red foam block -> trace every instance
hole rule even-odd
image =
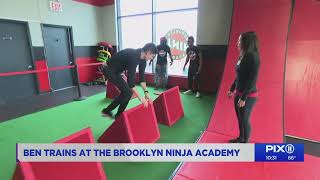
[[[160,133],[158,127],[156,118],[153,106],[150,103],[149,106],[146,108],[141,105],[137,106],[122,113],[108,129],[102,134],[98,140],[98,142],[103,143],[153,143],[157,141],[160,137]]]
[[[114,99],[116,97],[120,94],[120,90],[112,83],[113,82],[107,81],[106,86],[106,98]],[[127,77],[124,75],[122,76],[125,81],[127,82]],[[134,93],[132,96],[132,98],[136,98],[137,97]]]
[[[158,122],[159,122],[166,125],[171,126],[184,116],[184,112],[179,91],[179,87],[177,86],[175,87],[170,89],[162,93],[153,103],[153,104]]]
[[[83,180],[87,179],[94,180],[106,180],[107,178],[103,169],[102,163],[94,162],[29,162],[18,162],[13,178],[15,180],[39,180],[37,179],[54,180],[58,179],[61,180],[71,180],[69,179]],[[90,128],[86,128],[76,133],[55,142],[56,143],[94,143],[94,139]]]

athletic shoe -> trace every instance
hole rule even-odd
[[[111,111],[107,111],[105,107],[101,112],[104,117],[108,117],[112,119],[114,118],[113,113]]]
[[[190,95],[192,92],[192,90],[188,90],[182,93],[185,95]]]
[[[241,143],[242,141],[242,140],[239,136],[238,138],[229,140],[229,143]]]

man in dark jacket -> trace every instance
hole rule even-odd
[[[155,56],[157,52],[157,47],[152,43],[148,43],[141,49],[125,49],[120,51],[116,54],[109,60],[109,64],[103,68],[104,75],[106,76],[108,80],[114,84],[120,91],[120,95],[114,99],[112,103],[107,107],[102,110],[102,113],[107,116],[113,117],[112,112],[118,105],[119,107],[118,111],[115,117],[117,117],[126,109],[127,105],[133,94],[135,94],[144,106],[147,107],[148,105],[148,101],[151,101],[146,85],[144,76],[146,65],[146,61],[152,60]],[[140,82],[141,86],[144,91],[145,97],[140,96],[135,87],[134,82],[135,77],[136,69],[139,64],[139,72]],[[127,82],[123,79],[121,75],[125,71],[127,71]]]

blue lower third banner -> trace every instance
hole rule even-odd
[[[255,161],[257,162],[261,161],[264,162],[281,161],[286,162],[295,161],[304,161],[304,145],[302,144],[255,144]]]
[[[168,144],[112,144],[56,144],[17,144],[17,160],[23,162],[183,162],[181,161],[190,162],[244,162],[267,161],[271,162],[282,161],[304,161],[304,148],[302,144],[219,144],[215,143],[211,144],[207,143],[203,144],[176,144],[172,143]]]

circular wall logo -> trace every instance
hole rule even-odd
[[[186,55],[187,43],[188,35],[184,30],[178,29],[173,29],[166,33],[165,37],[167,38],[168,44],[171,50],[173,60],[178,60],[183,59]]]

